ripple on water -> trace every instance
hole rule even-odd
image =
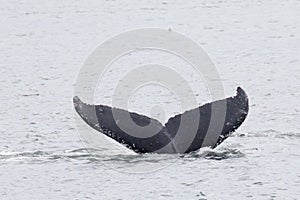
[[[67,150],[62,152],[42,151],[11,152],[0,152],[0,160],[3,164],[15,161],[28,162],[43,163],[56,161],[63,160],[75,160],[86,161],[86,163],[100,163],[104,164],[108,166],[112,164],[115,165],[132,165],[158,163],[174,163],[177,159],[189,160],[202,159],[219,160],[244,157],[243,153],[235,149],[226,148],[218,149],[219,150],[213,149],[205,148],[198,152],[194,152],[187,154],[130,154],[126,153],[122,154],[110,153],[104,149],[94,149],[78,148],[80,149]]]
[[[242,133],[238,133],[233,136],[238,137],[271,137],[276,138],[289,139],[299,139],[300,137],[300,133],[290,132],[281,132],[276,130],[270,129],[269,130],[263,131],[254,132]]]
[[[228,148],[222,148],[214,149],[208,148],[204,148],[199,151],[201,152],[193,152],[182,156],[182,157],[187,158],[202,158],[210,160],[221,160],[235,158],[241,158],[245,156],[242,152],[236,149]]]
[[[81,149],[79,150],[75,150],[75,152],[71,151],[67,151],[60,153],[44,151],[36,151],[16,152],[0,152],[0,161],[2,161],[2,163],[8,163],[14,161],[29,162],[39,162],[43,164],[46,162],[57,160],[75,159],[79,159],[86,158],[92,156],[85,150]]]

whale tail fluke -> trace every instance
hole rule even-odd
[[[221,143],[244,122],[247,116],[249,109],[248,97],[245,91],[239,86],[235,96],[209,103],[170,118],[165,125],[160,124],[158,121],[149,117],[117,108],[101,105],[92,105],[84,103],[77,95],[73,99],[73,103],[76,111],[79,115],[88,125],[120,143],[125,145],[131,149],[138,153],[149,153],[153,152],[160,153],[187,153],[198,150],[202,147],[209,146],[213,148]],[[145,126],[149,123],[154,125],[153,127],[157,133],[156,135],[149,134],[153,131],[144,132],[133,124],[127,123],[127,116],[130,116],[137,126]],[[180,137],[176,137],[182,119],[193,119],[191,120],[185,120],[183,124],[184,128]],[[189,124],[199,123],[198,129],[194,136],[189,129],[193,130]],[[120,129],[120,124],[124,125],[127,130]],[[195,116],[200,115],[200,119],[191,117],[195,114]],[[117,119],[114,113],[117,113]],[[222,115],[223,117],[218,117]]]
[[[216,146],[222,143],[225,139],[229,137],[231,133],[235,131],[245,120],[248,114],[249,110],[249,100],[247,95],[245,91],[240,87],[238,87],[237,90],[236,95],[233,97],[227,98],[226,111],[226,117],[222,132],[215,146]]]
[[[74,96],[76,97],[73,97],[73,104],[76,111],[83,120],[89,125],[93,128],[99,131],[103,131],[102,130],[100,127],[96,112],[96,106],[87,104],[82,101],[81,100],[78,96]]]

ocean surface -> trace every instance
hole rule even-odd
[[[0,139],[0,199],[125,199],[254,199],[295,200],[300,198],[300,57],[300,1],[294,0],[273,1],[269,0],[190,1],[176,0],[123,0],[88,0],[44,1],[32,0],[4,1],[0,3]],[[153,154],[137,155],[105,138],[107,145],[97,147],[100,154],[92,155],[88,145],[81,140],[72,101],[76,79],[83,63],[94,49],[104,41],[125,31],[147,27],[155,27],[179,32],[192,39],[206,51],[220,74],[226,96],[234,95],[237,86],[242,86],[249,95],[250,111],[247,119],[237,131],[216,149],[204,149],[197,153],[185,155],[157,155]],[[180,112],[176,97],[170,91],[157,87],[150,89],[146,86],[132,95],[129,106],[131,110],[149,115],[152,106],[162,102],[166,109],[165,116],[157,116],[162,122],[173,115]],[[125,70],[132,65],[140,64],[155,58],[157,63],[168,61],[169,66],[179,64],[178,58],[167,59],[162,52],[141,52],[128,56],[128,60],[115,63],[115,67],[122,66]],[[186,64],[182,64],[182,77],[194,87],[198,106],[211,100],[202,80],[193,75]],[[112,70],[104,84],[100,85],[95,95],[95,102],[109,104],[109,95],[117,78],[123,75],[122,70]],[[160,106],[151,111],[153,115],[159,113]],[[100,134],[90,129],[90,134]]]

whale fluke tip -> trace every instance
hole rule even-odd
[[[237,96],[240,98],[247,100],[248,98],[248,97],[245,91],[239,86],[237,88]]]
[[[80,100],[78,96],[74,96],[73,99],[73,103],[79,102]]]
[[[245,91],[239,86],[237,88],[237,93],[241,93]]]
[[[73,104],[76,111],[79,112],[86,104],[83,102],[81,100],[78,96],[74,96],[73,99]]]

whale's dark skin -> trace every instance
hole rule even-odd
[[[202,147],[209,146],[213,148],[220,144],[243,123],[247,116],[249,108],[248,98],[245,92],[242,88],[238,87],[236,96],[209,103],[170,118],[164,126],[158,121],[146,116],[124,110],[103,105],[90,105],[83,102],[76,96],[73,99],[75,109],[82,119],[93,128],[138,153],[187,153],[198,150]],[[183,140],[183,145],[188,145],[187,147],[182,149],[178,148],[180,141],[175,143],[172,141],[176,135],[182,118],[181,117],[194,113],[200,114],[200,118],[197,132],[187,144]],[[151,122],[158,133],[149,137],[135,137],[138,133],[133,134],[128,134],[117,125],[122,118],[115,120],[112,112],[118,112],[120,116],[129,114],[134,122],[139,126],[146,126]],[[209,140],[204,142],[204,138],[209,137],[208,131],[211,120],[212,106],[222,103],[226,103],[225,113],[219,113],[226,116],[221,122],[223,126],[220,131],[213,134],[217,134],[217,139],[211,141]],[[131,133],[139,130],[132,129]],[[187,130],[187,138],[189,134]]]

